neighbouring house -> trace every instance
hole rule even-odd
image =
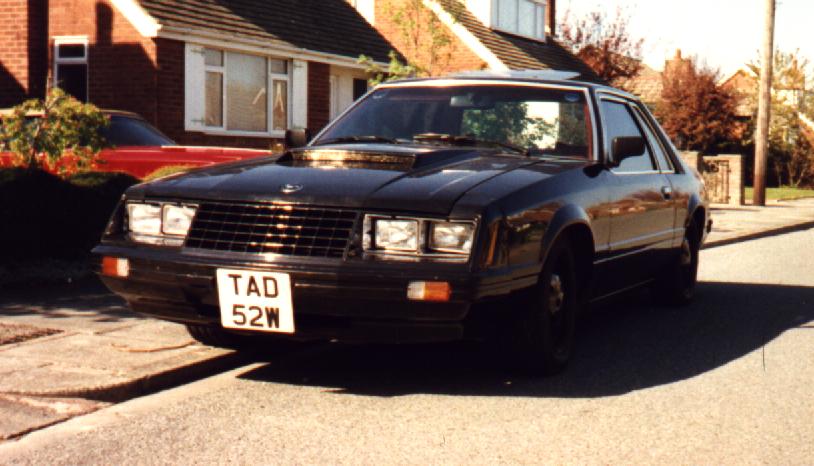
[[[757,113],[757,102],[755,98],[759,85],[759,77],[752,71],[746,68],[742,68],[721,80],[719,84],[723,87],[732,91],[739,96],[738,115],[750,118]],[[773,87],[773,95],[784,104],[795,107],[800,109],[804,108],[806,87],[805,78],[801,75],[801,79],[794,83],[783,85],[779,84],[777,78]]]
[[[621,80],[616,84],[620,87],[637,96],[650,107],[654,107],[661,100],[664,87],[664,76],[686,69],[691,63],[691,59],[685,58],[679,48],[673,58],[665,60],[664,71],[658,71],[641,62],[641,67],[639,72],[635,77]]]
[[[758,85],[758,81],[752,72],[742,67],[730,75],[720,80],[719,85],[723,88],[730,91],[737,97],[738,101],[736,108],[736,114],[738,118],[745,119],[751,119],[756,112],[756,103],[754,99],[754,95]]]
[[[421,0],[427,11],[422,14],[433,14],[447,29],[451,40],[444,53],[446,59],[441,59],[433,74],[445,74],[451,72],[486,69],[496,71],[535,69],[565,70],[579,72],[584,80],[599,81],[595,73],[582,61],[556,41],[556,1],[550,0]],[[404,56],[413,61],[426,62],[427,47],[415,47],[411,40],[426,44],[430,37],[405,37],[402,26],[394,19],[394,11],[406,2],[402,0],[349,0],[371,24],[375,26]],[[418,23],[426,23],[427,18],[411,18]],[[419,29],[427,36],[427,31]]]
[[[389,61],[387,53],[395,47],[344,0],[0,0],[0,108],[15,105],[25,98],[43,96],[48,82],[56,83],[77,97],[101,107],[137,112],[181,144],[267,147],[284,136],[285,128],[306,127],[316,131],[368,89],[365,68],[356,61],[364,53],[383,66]]]
[[[646,64],[642,63],[638,74],[632,78],[620,79],[617,84],[622,88],[637,96],[646,104],[652,108],[661,100],[664,87],[663,82],[663,73],[654,69]]]

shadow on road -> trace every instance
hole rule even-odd
[[[99,322],[116,322],[138,317],[126,305],[124,300],[111,293],[107,289],[96,277],[76,283],[29,288],[21,290],[4,290],[0,298],[0,316],[37,315],[48,318],[59,319],[73,318],[79,314]]]
[[[535,378],[515,375],[502,369],[500,360],[486,345],[463,344],[390,346],[336,346],[286,363],[272,363],[244,374],[241,378],[257,381],[324,387],[333,392],[379,396],[395,396],[413,394],[548,397],[594,397],[611,396],[678,381],[702,374],[759,349],[788,329],[807,327],[814,321],[814,288],[785,286],[708,282],[699,284],[698,297],[692,306],[676,309],[651,306],[643,293],[622,304],[610,304],[594,310],[584,317],[579,328],[579,342],[571,364],[563,374],[549,378]]]

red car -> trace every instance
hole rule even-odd
[[[202,147],[180,146],[137,114],[127,112],[104,110],[110,121],[110,125],[101,131],[110,147],[101,151],[95,166],[95,171],[114,172],[122,172],[138,178],[143,178],[161,168],[167,166],[183,166],[196,167],[244,159],[267,156],[272,153],[268,150],[221,147]],[[6,152],[0,152],[0,167],[12,166],[13,154]],[[8,112],[0,111],[0,117]]]

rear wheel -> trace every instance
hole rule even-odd
[[[695,294],[700,248],[697,222],[692,221],[685,232],[678,257],[668,267],[657,280],[655,289],[658,301],[670,305],[685,305],[692,301]]]
[[[577,311],[579,305],[575,263],[569,240],[563,239],[557,241],[550,251],[543,268],[538,284],[530,291],[517,320],[511,343],[513,363],[524,371],[536,374],[551,375],[561,372],[567,364],[573,351]]]

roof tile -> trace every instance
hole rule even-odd
[[[388,53],[395,48],[351,6],[345,0],[139,0],[143,8],[163,26],[185,28],[256,40],[266,41],[271,45],[291,47],[356,58],[362,53],[380,62],[389,62]]]

